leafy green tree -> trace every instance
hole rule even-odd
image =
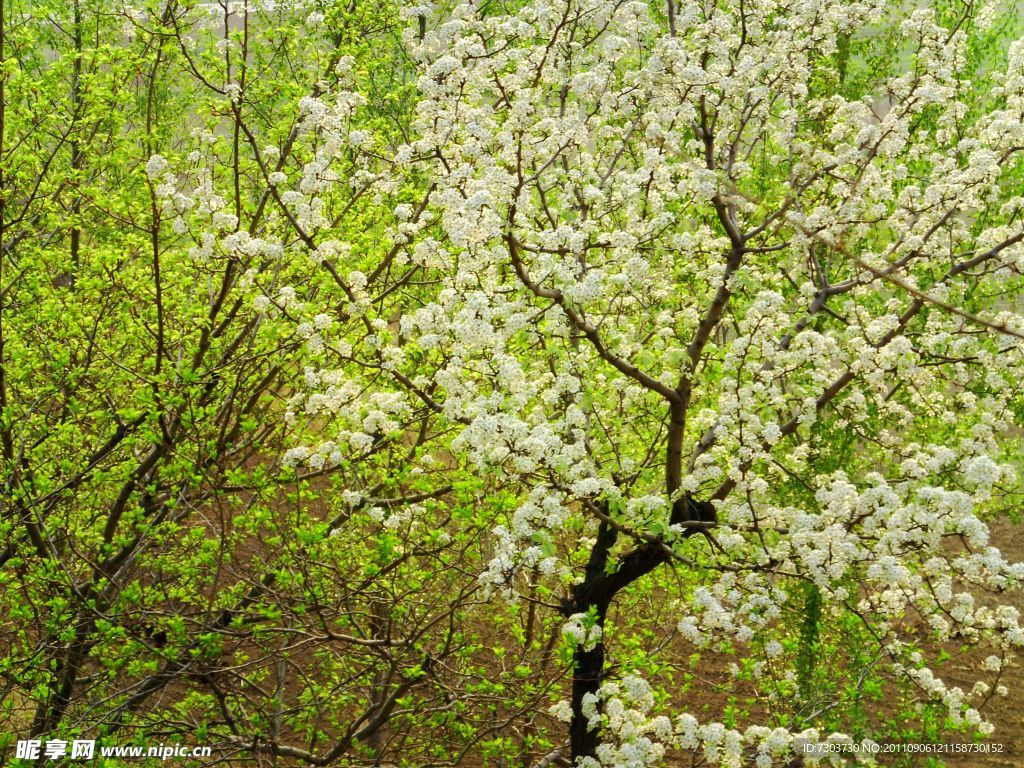
[[[437,430],[426,410],[395,412],[372,397],[365,401],[377,426],[372,442],[315,470],[296,471],[285,449],[318,430],[315,421],[286,418],[287,403],[321,353],[291,320],[304,314],[295,287],[310,299],[323,295],[324,282],[291,264],[292,253],[307,254],[303,231],[266,179],[313,161],[321,147],[294,116],[298,104],[335,87],[357,55],[368,87],[381,91],[367,125],[394,133],[404,126],[401,68],[388,75],[368,63],[398,60],[394,39],[395,13],[389,6],[331,7],[322,13],[167,2],[136,9],[87,1],[6,5],[0,37],[3,47],[0,243],[3,250],[0,319],[0,436],[3,450],[2,705],[5,739],[94,735],[112,743],[202,739],[229,754],[269,754],[323,764],[433,749],[428,731],[390,728],[391,719],[421,723],[448,693],[445,663],[473,640],[454,617],[474,604],[478,522],[467,521],[457,542],[448,534],[453,515],[482,489],[453,490],[451,479],[419,466],[420,451]],[[373,237],[375,202],[356,193],[333,226]],[[277,296],[282,316],[272,319],[250,302],[255,287]],[[165,174],[161,151],[182,166],[176,188]]]

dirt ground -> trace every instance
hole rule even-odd
[[[1002,672],[1002,683],[1008,687],[1008,696],[1001,698],[993,699],[983,713],[995,726],[996,730],[991,739],[992,744],[1002,745],[1002,752],[958,758],[952,756],[946,757],[946,764],[952,768],[1024,768],[1024,660],[1018,660]],[[991,543],[1000,548],[1009,561],[1024,561],[1024,524],[1013,524],[1007,520],[991,524]],[[972,667],[975,660],[968,657],[946,668],[946,681],[968,690],[973,684],[976,673]],[[1016,606],[1024,615],[1024,595],[1019,591],[1003,597],[1004,601]]]
[[[992,697],[982,711],[984,717],[995,725],[995,731],[989,742],[991,752],[966,755],[946,754],[938,756],[948,768],[1024,768],[1024,658],[1017,660],[1003,670],[1000,681],[1009,691],[1005,697]],[[727,679],[726,667],[732,659],[713,652],[704,652],[701,662],[701,674],[693,689],[685,694],[686,705],[700,719],[717,717],[725,702],[724,697],[727,691],[741,698],[750,692],[737,685],[717,686],[714,681]],[[969,691],[978,679],[980,663],[992,650],[963,652],[955,644],[947,648],[952,658],[936,671],[947,684]],[[1024,561],[1024,525],[1003,520],[990,523],[991,544],[998,547],[1010,562]],[[998,596],[1000,603],[1015,605],[1024,616],[1024,590]],[[681,767],[690,765],[695,756],[687,754],[679,758],[673,757],[667,764]],[[674,651],[677,658],[684,658],[696,649],[682,641]],[[877,757],[879,765],[886,766],[896,762],[896,758]],[[924,766],[928,763],[925,755],[909,764]],[[760,705],[754,704],[751,712],[756,718]],[[900,756],[899,765],[908,765],[906,756]]]

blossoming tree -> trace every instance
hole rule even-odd
[[[132,119],[114,127],[96,84],[115,71],[77,30],[93,9],[57,11],[55,80],[75,85],[54,165],[93,186],[88,198],[45,166],[36,186],[5,170],[5,197],[38,206],[40,219],[0,211],[2,232],[52,230],[61,255],[25,261],[45,295],[86,305],[97,322],[133,317],[133,290],[153,299],[126,346],[114,332],[71,334],[54,311],[42,315],[48,335],[146,372],[140,402],[127,382],[87,382],[88,410],[54,383],[49,368],[17,367],[40,320],[23,302],[5,308],[4,395],[6,562],[15,570],[5,606],[9,688],[33,703],[32,734],[52,733],[64,722],[103,733],[200,733],[229,754],[315,765],[338,764],[651,766],[691,759],[724,766],[790,764],[800,739],[892,737],[890,718],[916,721],[917,734],[989,735],[985,712],[1024,633],[1006,595],[1024,576],[989,540],[988,518],[1005,514],[1017,496],[1015,427],[1021,415],[1024,95],[1024,43],[1000,46],[1011,11],[941,3],[906,9],[870,2],[531,0],[510,3],[157,5],[125,16],[124,83],[147,71]],[[958,645],[980,649],[985,663],[971,691],[945,683],[941,660]],[[98,136],[122,143],[141,197],[91,143]],[[112,429],[118,442],[64,456],[68,413],[97,447]],[[114,271],[95,255],[119,253],[124,220],[146,235]],[[40,538],[39,506],[49,504],[75,546]],[[5,99],[35,120],[29,83],[9,72]],[[31,474],[15,461],[15,419],[36,437]],[[41,146],[42,141],[0,145],[0,167]],[[60,610],[24,631],[16,623],[46,600]],[[718,685],[748,692],[749,707],[714,695]],[[0,137],[32,135],[31,120],[0,129]],[[51,398],[53,414],[33,416],[37,397]],[[112,292],[99,273],[132,279]]]
[[[870,659],[929,702],[940,702],[951,726],[991,732],[976,706],[992,692],[984,681],[970,693],[945,685],[931,666],[939,647],[955,638],[991,646],[994,673],[1024,639],[1015,609],[981,598],[1016,586],[1024,572],[991,545],[982,515],[1013,496],[1012,429],[1019,411],[1021,210],[1019,153],[1024,132],[1024,44],[1013,44],[1000,69],[979,72],[967,33],[986,29],[992,9],[975,18],[923,7],[893,20],[883,3],[672,3],[539,0],[506,10],[462,2],[420,14],[408,37],[419,71],[415,134],[377,173],[384,185],[414,170],[424,176],[425,198],[396,207],[395,243],[407,274],[429,276],[434,286],[393,311],[401,328],[386,333],[380,309],[370,304],[373,350],[397,391],[438,411],[459,430],[448,451],[522,489],[518,507],[494,531],[494,555],[481,579],[497,598],[534,600],[537,583],[564,584],[561,606],[573,651],[571,691],[555,712],[569,722],[569,754],[580,766],[656,764],[668,748],[701,749],[712,762],[773,764],[814,721],[813,707],[739,731],[658,706],[645,679],[609,662],[607,641],[636,629],[629,615],[612,616],[616,602],[662,568],[679,576],[659,593],[673,608],[654,633],[679,634],[699,648],[726,641],[748,658],[754,682],[798,664],[810,638],[792,642],[795,612],[825,625],[856,627]],[[886,24],[896,24],[889,62],[854,77],[856,48]],[[307,107],[315,129],[331,132],[330,109],[318,102]],[[343,290],[359,298],[366,282],[356,275]]]

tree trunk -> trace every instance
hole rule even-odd
[[[619,556],[609,565],[610,553],[618,538],[618,530],[602,520],[587,564],[583,581],[574,587],[571,599],[563,601],[563,613],[567,616],[578,614],[590,615],[603,630],[608,609],[618,593],[669,559],[667,547],[659,541],[649,541]],[[572,762],[585,757],[596,757],[596,751],[601,742],[598,730],[588,730],[588,719],[583,712],[583,699],[589,693],[596,694],[603,680],[605,660],[605,649],[603,639],[588,651],[581,644],[573,654],[573,680],[571,702],[570,745]],[[714,523],[715,511],[711,503],[684,496],[675,503],[670,518],[670,524],[690,522]],[[700,532],[702,528],[691,528],[682,535],[687,536]],[[606,506],[603,514],[608,515],[610,511]]]
[[[582,757],[595,757],[600,741],[599,733],[595,730],[588,730],[588,720],[582,710],[584,697],[588,694],[596,694],[601,683],[605,657],[603,642],[599,641],[591,650],[585,650],[583,645],[577,647],[573,657],[574,671],[571,700],[573,717],[570,726],[570,744],[573,761]]]

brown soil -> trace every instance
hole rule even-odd
[[[1024,768],[1024,656],[1010,663],[1002,672],[999,682],[1009,690],[1005,697],[992,696],[982,708],[982,715],[996,727],[986,746],[978,745],[990,752],[965,755],[948,754],[934,755],[950,768]],[[754,692],[731,680],[726,668],[736,658],[704,650],[690,688],[682,692],[675,703],[678,708],[692,712],[699,720],[720,719],[723,708],[730,696],[746,705],[748,722],[769,720],[764,701],[755,699]],[[981,661],[992,652],[990,648],[964,651],[955,643],[946,648],[951,657],[935,671],[948,684],[969,692],[978,679],[992,682],[992,674],[981,671]],[[990,543],[999,548],[1010,562],[1024,561],[1024,524],[1016,524],[1004,519],[990,523]],[[699,754],[673,753],[666,762],[670,766],[684,768],[701,763]],[[678,638],[664,656],[684,660],[697,649]],[[997,596],[999,604],[1015,605],[1024,617],[1024,589]],[[879,755],[878,765],[886,766],[894,763],[897,758]],[[922,766],[927,765],[927,756],[923,755],[909,765]],[[991,596],[979,596],[979,602],[992,602]],[[900,758],[900,765],[907,766],[909,761],[905,755]],[[961,742],[960,738],[950,737],[948,743]]]
[[[991,699],[983,713],[996,727],[990,742],[994,748],[1001,748],[1001,752],[982,755],[946,758],[946,763],[953,768],[1021,768],[1024,764],[1024,660],[1018,659],[1002,672],[1001,683],[1008,688],[1008,696]],[[991,543],[999,548],[1010,562],[1024,561],[1024,525],[1002,520],[991,524]],[[967,655],[957,659],[944,670],[947,683],[969,690],[977,678],[978,655]],[[1016,591],[1000,597],[1001,602],[1015,606],[1024,614],[1024,593]]]

